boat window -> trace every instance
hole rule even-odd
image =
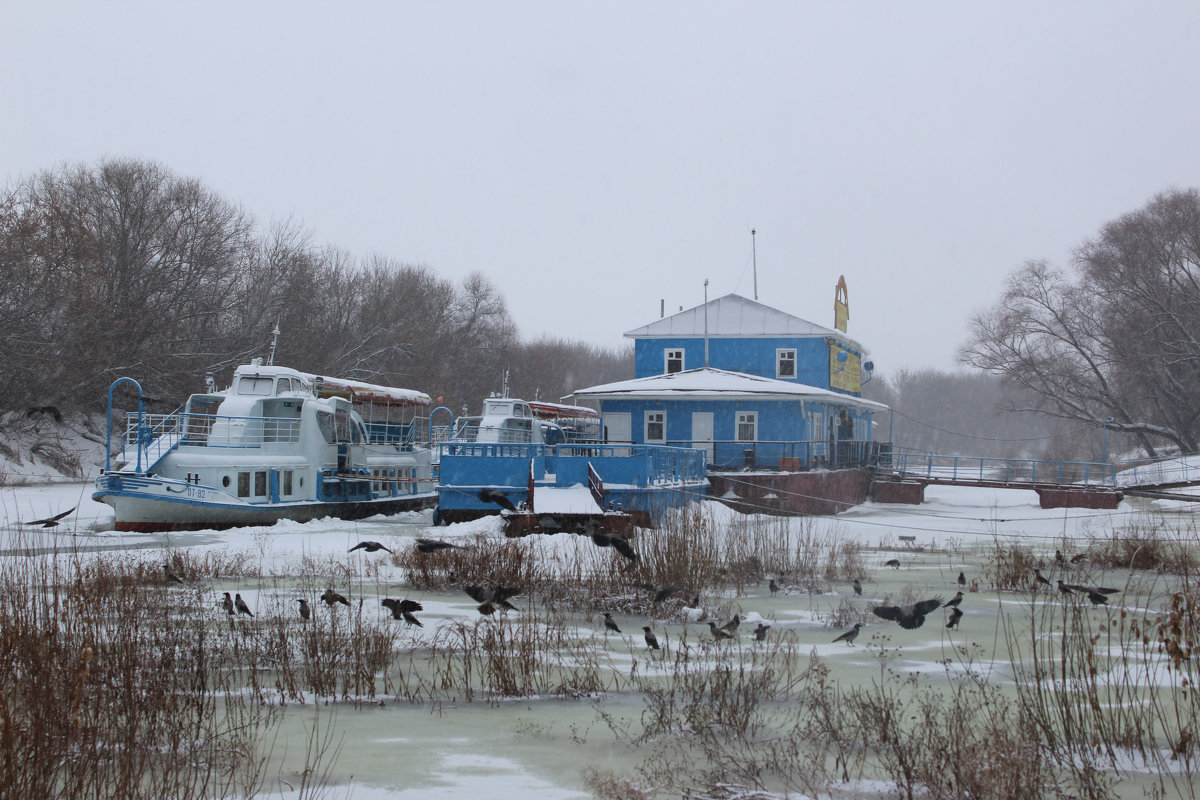
[[[285,470],[281,472],[282,482],[282,495],[293,495],[293,470]]]
[[[267,473],[264,471],[257,471],[254,473],[255,479],[255,484],[254,495],[257,497],[264,497],[267,493]]]
[[[250,472],[238,472],[238,482],[237,493],[238,497],[250,497]]]
[[[238,380],[237,391],[238,395],[265,396],[271,396],[274,384],[274,379],[270,377],[248,376],[243,376]]]
[[[334,424],[333,413],[326,411],[318,411],[316,417],[317,425],[320,432],[327,443],[332,443],[334,440]]]

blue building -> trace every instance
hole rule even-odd
[[[874,453],[872,416],[887,407],[861,397],[862,375],[871,371],[863,347],[840,330],[826,328],[732,293],[625,333],[635,341],[635,379],[578,390],[574,399],[599,401],[606,442],[684,446],[705,450],[710,470],[767,470],[788,472],[858,466],[867,463]]]

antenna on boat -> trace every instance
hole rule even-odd
[[[279,319],[277,318],[276,324],[273,330],[273,339],[270,354],[268,361],[268,365],[273,365],[279,334],[280,336]]]
[[[506,368],[504,375],[503,388],[503,398],[509,398],[509,370]]]
[[[752,244],[753,273],[754,291],[754,299],[758,301],[757,282],[756,249],[756,229],[751,228]]]
[[[704,281],[704,365],[706,369],[709,367],[709,348],[708,325],[708,289],[709,281],[706,277]]]

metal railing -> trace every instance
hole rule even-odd
[[[765,470],[798,471],[817,469],[849,468],[873,465],[887,447],[887,443],[850,440],[828,440],[794,441],[774,440],[744,441],[714,440],[710,442],[673,441],[666,444],[677,447],[693,447],[703,452],[711,451],[708,468],[717,471]]]
[[[1111,487],[1115,485],[1115,469],[1113,465],[1096,462],[1078,462],[1028,459],[1011,459],[940,455],[916,451],[899,450],[881,454],[876,466],[882,471],[889,471],[900,477],[945,482],[1026,485],[1032,484],[1061,486],[1074,485]]]
[[[294,443],[300,440],[300,420],[295,418],[237,417],[183,413],[178,411],[171,414],[141,414],[129,413],[123,441],[126,448],[142,445],[144,453],[152,462],[176,445],[188,446],[257,448],[267,443]]]
[[[1182,457],[1176,456],[1156,459],[1141,459],[1121,462],[1115,465],[1117,484],[1124,487],[1151,486],[1192,485],[1200,483],[1200,456]]]

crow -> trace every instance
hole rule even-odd
[[[237,610],[241,614],[245,614],[253,618],[254,614],[250,610],[246,603],[238,592],[235,596],[234,604]]]
[[[390,609],[393,619],[402,619],[412,626],[423,627],[422,622],[421,624],[411,612],[423,610],[423,607],[419,602],[406,599],[400,600],[390,598],[386,598],[381,601],[381,605]]]
[[[854,591],[857,596],[862,596],[862,587],[861,582],[856,577],[853,582],[853,587]]]
[[[172,571],[168,565],[164,564],[163,566],[165,578],[168,582],[180,584],[185,583],[184,579]]]
[[[764,641],[767,633],[771,626],[759,623],[754,632],[754,637],[756,641]]]
[[[346,597],[336,592],[332,588],[328,588],[323,594],[321,598],[327,605],[328,607],[332,608],[336,603],[340,603],[349,607],[350,604]]]
[[[851,629],[846,631],[833,640],[834,643],[841,641],[845,641],[850,647],[858,634],[862,626],[862,623],[856,623]]]
[[[771,596],[775,596],[779,590],[779,586],[774,578],[770,578],[768,586]]]
[[[384,550],[390,553],[395,552],[381,543],[376,541],[363,541],[350,548],[350,552],[354,552],[355,550],[362,549],[369,553],[376,552],[380,550]]]
[[[478,495],[478,499],[484,502],[488,502],[497,504],[504,510],[513,512],[518,511],[516,507],[503,492],[493,489],[482,489]]]
[[[634,563],[638,562],[639,557],[625,537],[616,534],[594,533],[590,535],[594,544],[601,547],[613,547],[621,555]]]
[[[951,607],[951,614],[946,626],[948,628],[957,629],[960,620],[964,613],[958,607]]]
[[[1050,581],[1041,574],[1039,569],[1035,568],[1035,578],[1038,584],[1050,586]]]
[[[222,605],[227,614],[231,617],[236,613],[234,602],[229,592],[224,592],[223,596]]]
[[[722,630],[732,635],[736,633],[740,625],[741,620],[739,615],[735,614],[729,622],[722,626]]]
[[[959,586],[966,586],[966,580],[964,572],[960,571],[958,575],[957,582]]]
[[[619,628],[613,619],[610,612],[604,612],[604,623],[606,630],[620,634],[621,632]]]
[[[899,570],[900,564],[900,560],[892,558],[884,562],[884,566],[888,566]]]
[[[958,607],[961,603],[963,599],[963,595],[962,591],[958,591],[955,597],[949,601],[944,605],[948,608],[954,608]]]
[[[1069,589],[1083,594],[1087,594],[1093,592],[1099,593],[1103,595],[1116,594],[1121,590],[1096,586],[1090,586],[1071,584],[1063,584]]]
[[[1070,563],[1077,564],[1081,562],[1086,559],[1087,555],[1086,553],[1080,553],[1075,555],[1070,558]]]
[[[299,607],[299,615],[305,622],[311,618],[311,612],[306,599],[302,598],[298,599]]]
[[[660,646],[656,637],[652,632],[650,626],[643,626],[644,638],[647,645],[650,649],[659,650]]]
[[[494,605],[490,602],[483,602],[476,608],[482,616],[490,616],[495,613],[496,609]]]
[[[430,553],[446,549],[464,549],[463,546],[449,543],[444,541],[425,538],[417,538],[417,550],[422,553]]]
[[[665,586],[659,587],[652,584],[644,583],[633,584],[638,588],[644,589],[654,594],[653,602],[659,603],[671,597],[678,592],[678,588],[671,586]]]
[[[517,610],[516,606],[508,602],[508,598],[521,594],[521,589],[498,586],[491,588],[486,588],[475,585],[463,586],[464,591],[476,601],[481,604],[492,604],[506,610]]]
[[[1094,606],[1103,604],[1107,605],[1107,596],[1099,591],[1089,590],[1086,593],[1089,599]]]
[[[717,627],[715,622],[710,621],[709,623],[710,630],[715,640],[719,641],[732,638],[732,634],[723,629]]]
[[[1057,587],[1062,594],[1067,595],[1074,594],[1073,590],[1060,579],[1057,579]]]
[[[943,601],[939,596],[931,599],[925,600],[906,606],[883,606],[872,608],[873,613],[881,618],[897,622],[902,628],[913,629],[920,627],[925,622],[925,616],[941,605]]]
[[[43,527],[54,527],[58,526],[60,520],[67,516],[77,509],[73,507],[69,510],[50,517],[21,523],[24,525],[40,525]]]

